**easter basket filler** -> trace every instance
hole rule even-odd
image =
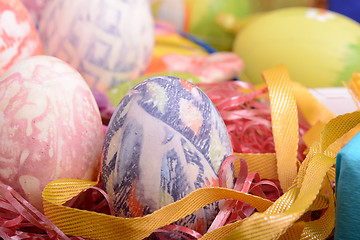
[[[43,207],[46,218],[42,220],[45,226],[53,231],[53,238],[67,239],[69,235],[73,238],[108,239],[142,239],[146,238],[173,239],[326,239],[333,235],[335,224],[335,165],[337,153],[344,145],[349,133],[360,121],[360,112],[355,112],[339,116],[335,118],[302,87],[292,83],[284,66],[279,66],[263,72],[263,77],[267,85],[271,114],[271,124],[276,153],[229,153],[227,144],[222,150],[217,144],[221,143],[221,138],[215,139],[212,132],[222,125],[216,118],[211,105],[192,105],[191,98],[199,99],[205,95],[195,86],[185,81],[173,78],[174,84],[180,84],[187,93],[182,94],[178,103],[181,109],[189,114],[197,115],[197,110],[203,107],[210,116],[211,122],[204,134],[211,136],[213,142],[209,143],[213,154],[224,155],[224,160],[218,166],[212,165],[215,173],[203,181],[203,185],[177,198],[161,193],[159,197],[163,201],[158,210],[152,211],[136,198],[135,191],[136,182],[144,181],[140,177],[133,179],[124,179],[132,182],[129,188],[122,188],[110,179],[121,171],[106,170],[117,154],[129,156],[139,154],[139,135],[144,134],[136,123],[146,120],[146,124],[154,124],[149,119],[132,120],[126,123],[136,129],[132,132],[127,129],[122,131],[123,136],[116,133],[111,136],[110,141],[123,141],[127,147],[124,151],[133,151],[129,153],[122,153],[117,149],[110,154],[111,148],[103,149],[103,171],[97,182],[74,179],[59,179],[48,184],[43,191]],[[112,210],[107,214],[71,207],[69,203],[83,197],[83,193],[90,189],[98,188],[101,180],[110,197],[109,202],[114,201],[115,210],[120,215],[126,215],[129,211],[133,217],[116,217]],[[134,114],[128,109],[139,107],[139,102],[149,105],[150,99],[128,99],[126,104],[119,102],[124,111],[112,116],[106,135],[111,131],[111,121],[125,122],[124,114]],[[299,124],[298,109],[302,110],[304,117],[311,127],[302,137],[308,147],[305,151],[306,158],[299,160]],[[188,124],[187,131],[201,132],[203,123],[189,120],[188,116],[180,114],[174,126],[181,124],[180,120]],[[167,110],[163,99],[171,96],[162,95],[157,92],[157,98],[152,100],[153,114],[164,114]],[[160,76],[157,80],[147,80],[148,88],[145,95],[157,88],[164,88],[171,93],[173,86],[163,84]],[[192,159],[192,164],[203,161],[191,148],[189,143],[181,139],[177,139]],[[153,143],[176,140],[177,136],[165,131],[166,134],[159,139],[151,139]],[[20,198],[16,193],[4,190],[2,185],[3,198],[13,201]],[[140,164],[128,164],[126,172],[136,172],[141,177]],[[14,209],[22,206],[31,212],[34,208],[25,202],[16,202]],[[23,217],[35,223],[36,214],[23,213]],[[155,174],[142,175],[149,183],[149,189]],[[115,191],[129,189],[125,200]],[[144,84],[138,84],[133,94],[142,93]],[[151,131],[162,133],[164,128],[152,126]],[[159,162],[176,158],[157,154],[163,159]],[[173,172],[187,170],[179,165]],[[152,143],[148,143],[150,148],[145,154],[151,154]],[[199,181],[200,174],[196,174],[193,181]],[[10,239],[5,233],[1,233],[1,238]],[[157,199],[158,196],[149,196],[148,199]],[[205,168],[201,169],[203,174],[209,170]],[[167,175],[168,179],[172,173],[169,169]],[[178,185],[186,192],[186,186]],[[115,187],[109,190],[107,184]],[[153,168],[147,166],[142,171]],[[177,200],[170,204],[171,198]],[[166,174],[162,167],[161,174]],[[137,102],[134,106],[131,101]],[[276,179],[271,181],[265,179]],[[210,219],[210,223],[205,222]]]

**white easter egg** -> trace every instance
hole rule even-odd
[[[154,43],[154,30],[153,21],[150,8],[148,1],[144,0],[121,1],[117,0],[53,0],[47,4],[39,24],[39,32],[44,45],[44,53],[55,56],[69,63],[79,71],[91,87],[95,87],[101,90],[106,90],[114,86],[118,83],[136,78],[142,74],[146,69],[150,61]]]

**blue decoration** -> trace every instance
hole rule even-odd
[[[358,0],[328,0],[328,6],[329,10],[340,13],[341,14],[353,19],[354,20],[358,22],[360,22],[360,1]]]
[[[335,239],[344,240],[359,239],[360,211],[360,193],[359,189],[360,177],[360,133],[359,133],[337,154],[336,170],[336,206],[335,229]]]

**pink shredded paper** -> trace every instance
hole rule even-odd
[[[256,90],[254,86],[249,83],[241,81],[230,81],[214,84],[203,83],[197,84],[206,94],[211,100],[217,108],[225,123],[231,140],[234,152],[239,153],[275,153],[275,148],[271,125],[271,117],[270,104],[267,95],[268,91],[267,87]],[[306,146],[301,137],[308,129],[307,125],[299,122],[299,133],[300,139],[298,151],[298,158],[301,162],[305,157],[304,151],[306,150]]]

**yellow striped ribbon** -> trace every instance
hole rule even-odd
[[[296,100],[292,91],[292,87],[289,75],[284,66],[280,65],[281,66],[264,71],[263,76],[267,84],[269,90],[270,104],[271,110],[272,130],[274,138],[277,164],[278,177],[283,191],[287,191],[291,185],[297,174],[297,161],[298,139],[299,139],[298,132],[298,116]]]

